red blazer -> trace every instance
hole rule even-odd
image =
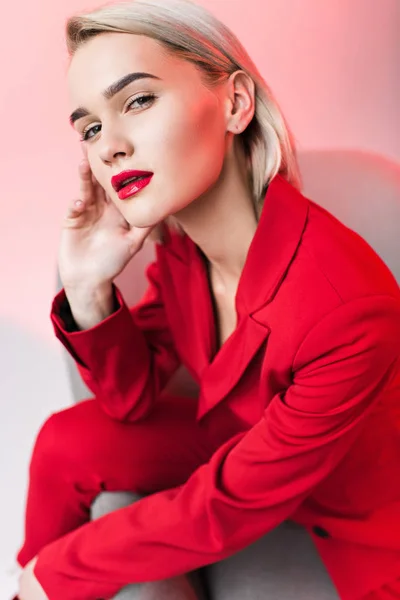
[[[55,297],[51,316],[57,336],[75,358],[83,377],[106,412],[113,418],[134,421],[146,415],[181,361],[200,384],[198,416],[219,443],[210,461],[196,470],[184,485],[146,497],[143,501],[94,521],[47,546],[40,553],[35,572],[50,596],[62,600],[92,600],[111,597],[123,584],[167,578],[225,558],[256,540],[288,518],[307,527],[343,600],[352,600],[400,576],[400,289],[391,273],[365,241],[292,187],[279,175],[269,185],[260,222],[248,253],[236,296],[238,326],[217,354],[215,326],[205,264],[199,249],[188,237],[166,232],[165,243],[157,245],[157,260],[148,269],[150,286],[142,303],[129,310],[117,288],[118,310],[92,330],[70,333],[63,319],[64,290]]]

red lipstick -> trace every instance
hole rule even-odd
[[[154,173],[151,172],[135,170],[126,170],[111,178],[111,183],[113,187],[118,194],[119,199],[124,200],[130,197],[138,192],[149,184]]]

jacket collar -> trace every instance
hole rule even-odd
[[[214,357],[215,326],[212,313],[212,306],[205,265],[201,251],[188,236],[171,235],[166,229],[163,248],[174,261],[174,266],[179,272],[179,280],[188,282],[196,310],[193,325],[194,343],[191,352],[196,355],[195,363],[200,367],[201,382],[198,415],[198,420],[222,401],[238,382],[246,368],[268,337],[270,330],[262,311],[275,295],[299,247],[308,216],[309,201],[281,176],[277,174],[268,186],[260,219],[249,249],[236,294],[236,306],[238,317],[237,328]]]
[[[264,205],[256,232],[253,238],[239,284],[237,295],[238,310],[253,314],[272,300],[282,281],[291,263],[299,245],[306,223],[309,205],[307,200],[292,186],[278,174],[271,182],[266,193]]]
[[[238,285],[236,301],[238,314],[252,314],[269,302],[275,294],[295,254],[303,233],[308,215],[309,201],[280,175],[276,175],[271,181],[268,187],[258,225],[249,249],[245,264]],[[167,227],[164,230],[165,251],[191,270],[195,269],[199,262],[203,262],[201,252],[194,242],[186,235],[180,236],[171,235]],[[179,237],[179,241],[172,239]]]

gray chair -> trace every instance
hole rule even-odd
[[[303,182],[303,193],[329,211],[346,225],[358,233],[373,247],[400,282],[400,165],[381,156],[361,151],[345,150],[306,151],[299,154],[299,161]],[[285,524],[270,534],[268,546],[261,540],[242,554],[207,568],[204,582],[208,583],[210,600],[262,600],[271,598],[282,600],[300,599],[317,600],[333,600],[337,596],[324,570],[319,567],[311,541],[306,539],[303,531],[289,524]],[[115,281],[123,293],[128,304],[134,304],[141,297],[146,285],[144,268],[153,256],[153,248],[150,244],[145,246],[141,252]],[[134,496],[121,492],[99,494],[92,508],[92,517],[95,518],[137,500]],[[169,392],[185,395],[196,394],[197,387],[183,367],[178,372],[169,385]],[[91,396],[91,392],[84,385],[70,356],[66,352],[66,357],[73,395],[76,402]],[[128,588],[117,597],[130,599]]]
[[[317,150],[300,153],[298,158],[303,181],[303,193],[329,211],[347,226],[362,236],[385,262],[396,278],[400,283],[400,163],[396,163],[380,155],[367,152],[348,150]]]

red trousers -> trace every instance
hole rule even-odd
[[[366,596],[364,596],[361,600],[400,600],[400,579],[396,580],[396,581],[386,585],[376,591],[372,592]]]
[[[90,506],[100,491],[131,491],[141,495],[145,495],[176,486],[185,482],[197,467],[210,459],[218,444],[211,440],[205,429],[195,420],[197,405],[196,399],[167,396],[160,399],[152,413],[144,420],[134,423],[125,423],[112,420],[100,409],[95,400],[88,400],[53,415],[46,421],[38,435],[30,464],[30,478],[26,508],[25,541],[16,559],[24,567],[44,546],[87,522],[90,518]],[[400,600],[400,581],[396,581],[359,600]]]
[[[196,421],[196,399],[169,396],[159,400],[149,417],[137,423],[125,423],[113,420],[101,410],[95,400],[87,400],[51,416],[42,427],[37,438],[30,465],[30,479],[27,499],[24,544],[16,558],[23,567],[46,545],[87,522],[90,518],[90,506],[100,491],[130,491],[143,495],[170,488],[184,483],[198,466],[208,461],[214,450],[206,444],[207,434]]]

